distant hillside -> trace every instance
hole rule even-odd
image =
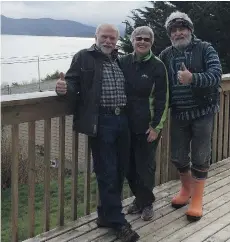
[[[91,26],[85,25],[78,22],[67,20],[55,20],[50,18],[32,19],[25,18],[19,19],[15,19],[6,17],[1,14],[1,34],[16,35],[24,35],[47,36],[55,36],[78,37],[94,37],[95,32],[96,28]]]

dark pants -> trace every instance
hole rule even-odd
[[[131,133],[131,140],[130,159],[129,170],[127,176],[127,178],[130,188],[136,199],[136,202],[139,207],[143,208],[147,206],[151,206],[155,199],[153,192],[153,189],[155,184],[155,180],[156,160],[155,162],[156,151],[159,140],[160,134],[157,140],[152,142],[151,143],[147,142],[147,134],[139,134]]]
[[[209,114],[193,120],[178,120],[172,117],[171,130],[171,153],[172,161],[179,171],[180,172],[184,172],[190,169],[190,160],[192,164],[191,168],[194,176],[200,179],[202,178],[206,178],[208,169],[210,165],[211,151],[211,142],[213,129],[214,119],[214,114]]]
[[[93,161],[94,170],[96,175],[101,203],[97,210],[98,212],[98,216],[104,219],[112,225],[110,226],[116,228],[125,224],[126,222],[124,215],[122,211],[121,195],[124,179],[125,173],[127,169],[128,161],[130,137],[129,136],[128,123],[126,115],[123,114],[119,115],[109,115],[105,114],[99,116],[98,134],[97,137],[90,138],[92,151]]]

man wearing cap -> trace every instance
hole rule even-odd
[[[200,41],[194,34],[194,26],[187,14],[177,11],[172,13],[167,19],[165,25],[168,35],[170,38],[172,45],[161,52],[160,57],[165,64],[168,71],[170,91],[171,121],[171,159],[180,174],[181,188],[179,192],[172,200],[172,207],[179,208],[189,203],[186,213],[188,220],[193,221],[199,220],[202,216],[202,204],[205,181],[207,177],[210,164],[211,146],[211,140],[215,113],[219,110],[219,87],[222,71],[220,61],[217,53],[210,43]]]

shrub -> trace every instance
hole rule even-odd
[[[52,74],[48,75],[43,79],[41,80],[43,81],[47,81],[55,79],[58,79],[60,75],[60,73],[58,70],[56,71]]]

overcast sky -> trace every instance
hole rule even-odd
[[[131,11],[136,8],[141,8],[149,5],[148,1],[64,1],[5,1],[0,3],[2,4],[1,13],[7,17],[20,18],[44,18],[42,17],[57,19],[63,19],[72,20],[87,24],[96,26],[98,24],[106,22],[108,23],[119,24],[130,16],[131,16]]]

